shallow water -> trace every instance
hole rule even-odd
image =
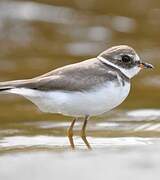
[[[0,3],[0,81],[16,79],[30,78],[44,73],[61,66],[83,60],[87,58],[93,57],[112,45],[127,44],[135,48],[143,60],[151,63],[155,66],[155,70],[149,70],[141,72],[138,76],[133,79],[131,92],[128,98],[119,107],[112,111],[99,117],[94,117],[89,121],[87,129],[88,139],[94,151],[87,151],[87,150],[79,135],[82,124],[82,119],[77,122],[75,128],[75,137],[76,151],[70,149],[68,140],[66,136],[66,129],[70,126],[71,119],[60,115],[42,114],[36,107],[26,100],[21,97],[9,95],[0,95],[0,179],[8,180],[12,179],[32,179],[36,180],[47,179],[124,179],[133,179],[137,178],[146,180],[159,177],[160,141],[160,74],[159,76],[160,64],[159,60],[160,56],[159,48],[160,46],[160,4],[159,0],[145,1],[134,0],[128,1],[123,1],[123,6],[120,6],[121,1],[91,0],[87,1],[79,0],[53,0],[22,1],[2,0]]]

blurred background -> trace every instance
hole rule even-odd
[[[134,79],[131,93],[129,97],[119,108],[159,108],[160,94],[159,96],[160,80],[159,74],[160,62],[159,64],[160,53],[159,49],[160,45],[160,2],[157,0],[124,0],[122,5],[121,0],[115,1],[110,1],[102,0],[98,1],[94,0],[60,0],[51,1],[47,0],[23,1],[1,0],[0,3],[0,81],[18,79],[31,78],[49,71],[55,68],[68,64],[80,61],[97,55],[104,50],[114,45],[126,44],[132,46],[140,54],[141,58],[150,63],[154,64],[155,68],[153,71],[144,71]],[[0,115],[0,120],[8,119],[30,119],[43,118],[41,113],[38,117],[35,107],[28,101],[15,96],[1,96]],[[13,113],[5,113],[8,111]],[[47,114],[44,118],[48,118]],[[52,115],[53,119],[56,116]]]
[[[126,44],[133,47],[144,61],[151,63],[155,66],[154,70],[145,70],[132,80],[132,89],[130,94],[126,101],[115,110],[103,116],[93,118],[89,125],[88,132],[92,142],[96,146],[111,146],[118,143],[118,147],[129,144],[135,145],[152,143],[159,138],[160,134],[160,76],[159,72],[160,68],[160,0],[118,0],[114,1],[108,0],[34,0],[27,1],[25,0],[0,0],[0,81],[19,79],[31,78],[49,71],[55,68],[72,63],[78,62],[95,56],[104,50],[114,45]],[[0,95],[0,152],[5,153],[19,149],[23,152],[29,149],[46,148],[51,145],[53,151],[54,147],[66,145],[68,147],[66,136],[66,128],[69,126],[70,118],[59,115],[51,114],[43,114],[30,102],[21,97],[13,95]],[[108,137],[135,137],[131,140],[129,139],[123,140],[119,139],[106,141]],[[93,137],[106,138],[102,140],[96,141]],[[80,127],[77,123],[76,130],[78,131]],[[54,139],[54,137],[60,137],[65,139]],[[154,138],[149,140],[146,138]],[[4,162],[9,162],[4,159]],[[143,139],[136,139],[138,137]]]

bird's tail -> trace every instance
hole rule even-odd
[[[26,83],[26,80],[13,80],[15,81],[10,81],[0,82],[0,92],[6,91],[12,89],[22,86],[24,86],[22,85]]]

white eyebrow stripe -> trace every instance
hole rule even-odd
[[[103,57],[101,56],[96,57],[103,62],[116,68],[120,70],[121,68],[109,61]]]

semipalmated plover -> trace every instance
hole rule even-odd
[[[0,84],[0,91],[10,93],[21,95],[28,99],[38,106],[41,111],[45,112],[54,113],[58,113],[69,116],[73,116],[74,118],[68,130],[68,135],[70,144],[72,148],[74,148],[73,135],[73,127],[76,120],[80,117],[84,117],[84,123],[81,132],[81,136],[84,142],[88,148],[91,148],[87,140],[85,131],[88,120],[90,116],[94,116],[102,114],[114,108],[123,102],[128,95],[130,90],[130,79],[138,73],[141,69],[146,68],[152,68],[154,67],[150,64],[142,62],[141,60],[133,48],[125,45],[121,45],[112,47],[103,52],[96,57],[85,61],[65,66],[54,70],[48,73],[31,79],[2,82]]]

